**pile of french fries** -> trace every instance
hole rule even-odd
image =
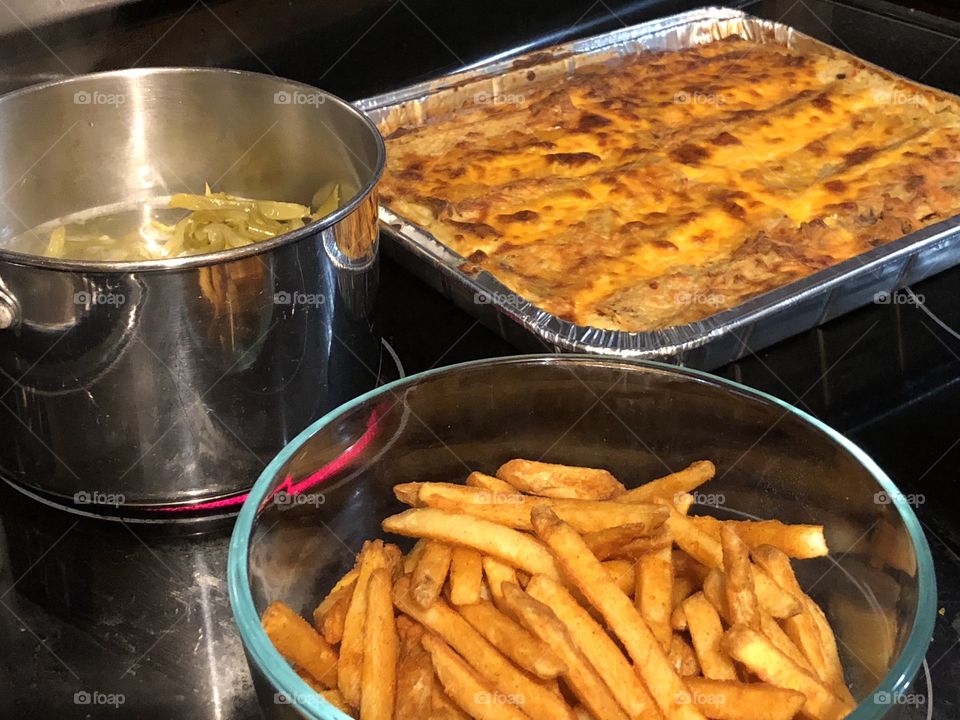
[[[705,460],[629,491],[606,470],[511,459],[492,476],[474,471],[465,483],[409,483],[394,487],[396,497],[412,508],[382,521],[385,532],[419,539],[408,554],[378,539],[365,542],[355,565],[316,607],[310,624],[279,601],[269,606],[261,619],[270,639],[310,686],[343,711],[364,720],[414,720],[474,718],[478,720],[788,720],[795,717],[838,720],[856,707],[845,682],[834,635],[821,609],[800,587],[790,561],[827,554],[822,526],[784,524],[775,520],[731,521],[688,515],[693,491],[715,475],[713,464]]]

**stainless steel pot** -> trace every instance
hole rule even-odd
[[[0,406],[0,471],[7,479],[81,505],[124,506],[190,503],[229,496],[247,488],[277,450],[322,413],[375,385],[379,346],[370,322],[378,269],[376,184],[384,167],[384,143],[374,126],[345,102],[313,88],[266,75],[222,70],[169,68],[110,72],[32,87],[0,98]],[[336,181],[346,190],[341,208],[326,218],[266,242],[207,255],[157,261],[102,263],[57,260],[5,250],[2,242],[49,221],[88,209],[184,192],[203,192],[204,182],[237,195],[308,203],[319,188]]]

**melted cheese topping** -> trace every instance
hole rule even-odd
[[[532,83],[515,102],[472,104],[413,129],[404,128],[387,137],[388,168],[380,190],[386,204],[544,310],[583,326],[641,331],[689,323],[960,212],[960,114],[956,98],[918,87],[833,53],[803,54],[781,47],[731,39],[677,52],[634,56],[618,64],[583,67],[565,83]]]

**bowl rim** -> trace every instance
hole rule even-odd
[[[350,214],[376,190],[386,165],[386,149],[382,134],[369,116],[345,100],[329,92],[302,82],[266,73],[228,68],[193,66],[160,66],[104,71],[73,76],[30,85],[0,95],[0,108],[5,103],[58,86],[74,84],[102,79],[168,75],[220,75],[231,78],[250,78],[274,83],[279,87],[289,87],[304,93],[323,95],[325,103],[336,105],[367,128],[376,148],[376,158],[369,179],[350,200],[333,212],[292,231],[258,242],[236,248],[166,259],[121,261],[63,260],[36,254],[18,252],[0,246],[0,261],[17,265],[72,272],[122,273],[184,270],[227,262],[268,252],[281,246],[293,243],[331,227]],[[350,154],[357,157],[351,149]]]
[[[900,695],[907,689],[921,667],[932,638],[936,615],[936,578],[930,548],[917,516],[895,484],[867,453],[843,435],[805,411],[760,390],[702,371],[649,360],[624,359],[582,354],[557,353],[512,356],[471,361],[431,369],[405,377],[374,389],[332,410],[306,428],[285,446],[261,473],[242,506],[230,540],[227,564],[229,601],[248,659],[269,681],[277,693],[285,696],[291,705],[310,720],[353,720],[335,707],[302,680],[275,648],[262,628],[252,597],[247,570],[249,543],[257,513],[277,472],[316,432],[336,418],[374,398],[443,374],[454,374],[465,369],[499,365],[592,364],[625,366],[684,376],[745,394],[779,407],[811,425],[837,443],[866,468],[888,495],[904,522],[916,550],[918,597],[914,623],[900,656],[868,697],[862,699],[845,720],[880,720],[890,708],[890,703],[878,703],[878,696]]]

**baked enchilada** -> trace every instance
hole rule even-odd
[[[960,111],[956,98],[919,87],[839,54],[803,52],[733,38],[679,51],[632,56],[620,62],[583,67],[563,83],[533,81],[520,92],[497,97],[479,95],[454,112],[413,128],[400,128],[387,136],[388,166],[381,188],[383,204],[425,229],[478,268],[489,271],[513,292],[548,312],[579,325],[630,331],[644,331],[693,322],[960,212]]]

